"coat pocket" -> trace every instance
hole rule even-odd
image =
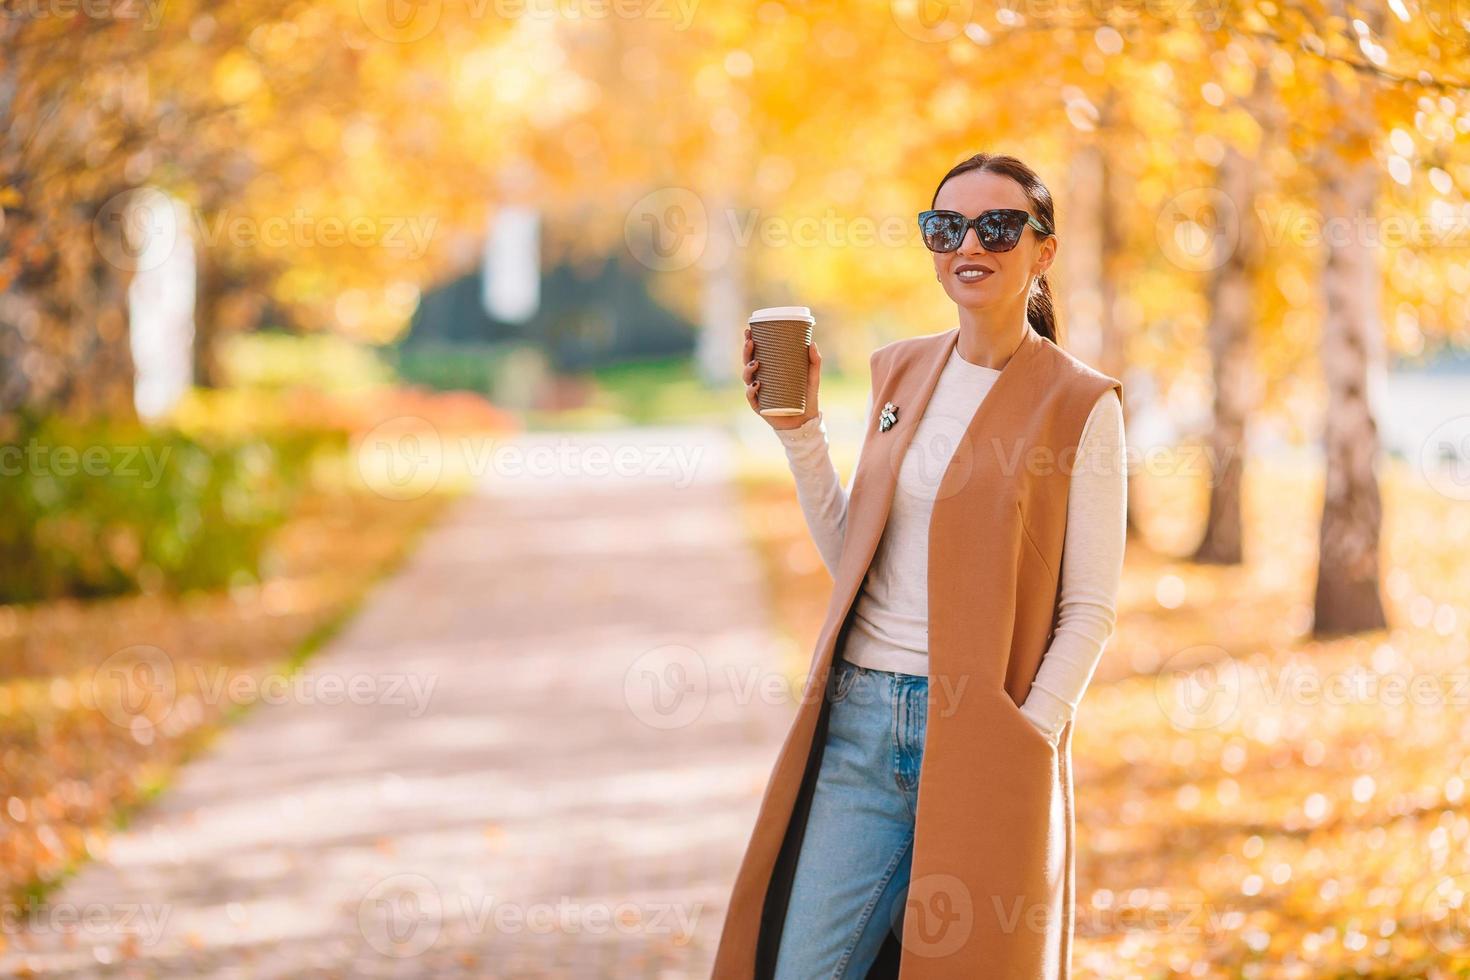
[[[1044,748],[1048,755],[1056,756],[1059,751],[1059,746],[1055,744],[1032,723],[1014,702],[1009,695],[1002,691],[1001,696],[1004,712],[1009,717],[1012,725],[1022,729],[1024,734],[1031,742]]]

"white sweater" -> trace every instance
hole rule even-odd
[[[938,484],[977,409],[1001,372],[966,361],[955,347],[947,361],[902,462],[887,523],[854,606],[854,619],[842,656],[852,663],[876,669],[926,675],[928,639],[927,570],[929,521]],[[1123,453],[1123,419],[1119,397],[1110,389],[1092,408],[1083,431],[1069,487],[1068,514],[1061,573],[1058,626],[1021,710],[1046,737],[1054,740],[1075,711],[1116,622],[1116,596],[1121,576],[1126,520],[1126,478]],[[796,429],[775,430],[784,446],[808,527],[828,570],[835,576],[844,537],[851,480],[844,489],[831,462],[824,420],[820,414]],[[872,392],[863,418],[872,417]]]

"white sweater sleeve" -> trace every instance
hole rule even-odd
[[[798,499],[812,537],[830,574],[835,578],[845,535],[849,497],[857,469],[856,461],[845,489],[841,484],[831,459],[824,417],[820,414],[795,429],[775,430],[785,449],[789,467],[795,479]],[[871,416],[873,397],[870,389],[863,419]]]
[[[1121,577],[1126,531],[1126,473],[1123,454],[1123,419],[1120,399],[1111,388],[1094,406],[1085,425],[1069,489],[1068,513],[1061,573],[1058,626],[1021,710],[1044,735],[1054,741],[1076,709],[1116,623],[1116,599]]]

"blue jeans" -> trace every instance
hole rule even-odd
[[[865,976],[890,929],[901,937],[903,906],[910,874],[919,774],[925,737],[928,696],[928,677],[863,668],[839,659],[832,669],[826,694],[831,700],[826,742],[793,881],[777,958],[776,980],[811,980]]]

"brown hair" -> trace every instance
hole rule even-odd
[[[1020,186],[1026,195],[1037,220],[1055,233],[1054,208],[1051,194],[1034,171],[1015,157],[999,154],[977,153],[954,166],[940,182],[934,193],[931,208],[935,207],[939,191],[948,180],[960,174],[972,171],[994,173],[1011,178]],[[1027,299],[1027,320],[1038,333],[1059,345],[1055,309],[1046,273],[1042,272]]]

